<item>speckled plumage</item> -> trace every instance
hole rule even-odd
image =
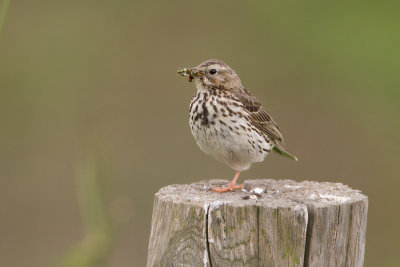
[[[235,170],[247,170],[253,162],[261,162],[271,149],[271,144],[267,137],[251,123],[250,115],[244,111],[244,106],[237,98],[232,96],[228,92],[218,91],[208,91],[198,90],[191,103],[189,114],[190,116],[189,121],[192,133],[198,145],[204,153],[214,156],[218,160],[223,162]]]
[[[236,72],[223,62],[219,60],[208,60],[194,68],[177,71],[182,75],[189,76],[189,81],[194,80],[197,90],[190,104],[189,115],[189,123],[196,142],[203,152],[212,156],[238,171],[237,176],[240,171],[248,169],[252,163],[263,161],[265,156],[273,149],[280,154],[297,159],[282,148],[283,138],[276,124],[268,114],[254,95],[244,88]]]

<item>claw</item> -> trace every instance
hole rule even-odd
[[[240,170],[238,170],[235,175],[235,176],[232,181],[229,185],[228,187],[217,187],[211,188],[211,191],[218,192],[220,193],[225,192],[232,191],[236,189],[242,189],[244,184],[235,186],[236,182],[237,179],[240,173]]]
[[[215,187],[211,188],[211,191],[216,192],[222,193],[224,192],[233,191],[237,189],[241,189],[243,188],[243,184],[241,185],[235,185],[237,186],[230,185],[226,187]]]

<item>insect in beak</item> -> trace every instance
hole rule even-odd
[[[188,76],[188,79],[190,83],[193,79],[194,78],[192,74],[192,69],[188,68],[181,68],[183,69],[178,69],[177,73],[182,76]]]
[[[189,83],[190,82],[192,81],[194,77],[200,76],[203,74],[196,69],[186,68],[181,68],[183,69],[178,69],[177,73],[182,76],[188,76]]]

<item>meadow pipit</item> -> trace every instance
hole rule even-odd
[[[194,80],[197,91],[190,104],[189,115],[189,121],[192,133],[198,145],[202,151],[225,163],[232,168],[237,171],[231,183],[226,187],[211,188],[216,192],[224,192],[241,189],[242,185],[235,185],[240,172],[249,168],[252,163],[263,161],[265,156],[272,150],[284,156],[297,160],[297,158],[283,148],[283,137],[274,121],[262,106],[259,100],[244,87],[235,71],[221,60],[208,60],[193,68],[178,69],[178,73],[183,76],[188,76],[190,81]]]

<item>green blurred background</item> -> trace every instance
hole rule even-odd
[[[379,1],[336,2],[316,1],[105,1],[75,1],[11,1],[0,37],[0,266],[145,266],[154,194],[161,187],[176,183],[186,183],[213,178],[233,178],[234,171],[203,154],[196,146],[188,126],[188,106],[195,87],[176,74],[177,67],[194,66],[207,59],[216,58],[224,60],[238,72],[244,85],[258,97],[280,126],[289,149],[297,154],[300,162],[293,162],[273,154],[241,175],[241,179],[266,178],[341,182],[362,191],[369,196],[369,211],[365,266],[400,266],[400,193],[400,143],[399,138],[400,62],[399,3]],[[0,0],[1,9],[7,0]]]

